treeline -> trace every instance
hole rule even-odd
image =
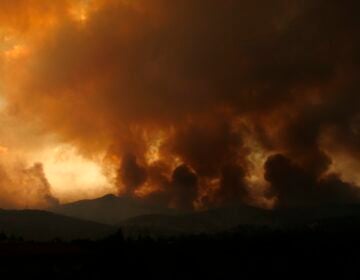
[[[293,278],[315,276],[323,278],[330,275],[342,278],[358,274],[358,268],[360,264],[360,240],[357,230],[341,229],[334,231],[312,224],[302,228],[283,229],[271,227],[242,226],[232,230],[219,233],[176,236],[170,237],[157,237],[146,235],[139,235],[135,237],[125,237],[121,229],[106,238],[98,240],[75,240],[68,242],[57,239],[42,243],[14,239],[2,233],[0,245],[0,270],[5,277],[28,277],[36,274],[36,279],[49,277],[53,279],[120,279],[126,276],[135,279],[145,278],[164,279],[247,279],[255,277],[262,277]]]

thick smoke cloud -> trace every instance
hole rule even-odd
[[[143,184],[146,181],[147,177],[146,169],[140,166],[139,165],[137,161],[135,156],[131,154],[126,154],[122,159],[122,163],[121,167],[119,171],[120,182],[117,183],[121,184],[123,184],[127,187],[127,191],[132,191]]]
[[[197,195],[197,188],[198,180],[197,175],[190,170],[188,166],[182,165],[177,167],[174,171],[172,175],[172,186],[174,194],[174,199],[175,199],[174,203],[176,207],[183,209],[192,209],[193,207],[192,202],[196,199]]]
[[[227,165],[222,168],[220,180],[220,188],[216,195],[218,201],[226,203],[234,204],[238,204],[240,202],[245,202],[247,199],[249,194],[247,189],[246,176],[245,170],[241,166],[235,165]]]
[[[277,206],[286,208],[291,207],[315,206],[319,204],[331,205],[336,204],[349,204],[359,201],[360,195],[360,189],[350,184],[342,182],[335,174],[330,174],[320,177],[320,173],[318,178],[311,170],[304,169],[293,162],[288,158],[283,155],[279,154],[270,157],[267,161],[265,165],[266,172],[265,177],[271,185],[270,193],[269,194],[277,197]]]
[[[338,151],[357,161],[359,157],[359,109],[360,99],[358,82],[360,41],[357,37],[360,21],[357,15],[360,5],[358,1],[314,0],[237,1],[197,0],[163,0],[105,1],[89,1],[86,17],[80,21],[73,17],[74,13],[53,15],[58,21],[32,43],[27,56],[21,60],[21,72],[5,71],[5,91],[10,111],[23,120],[34,119],[47,131],[60,135],[62,140],[77,146],[82,153],[90,158],[106,150],[107,161],[114,165],[119,192],[136,195],[185,209],[198,205],[208,207],[234,203],[256,203],[263,198],[255,197],[251,181],[254,177],[262,184],[262,174],[254,174],[257,166],[264,164],[265,177],[279,206],[313,205],[319,203],[343,203],[358,199],[354,182],[344,183],[339,175],[328,175]],[[60,11],[68,10],[70,4],[65,2]],[[285,154],[271,157],[266,160],[267,156],[276,153]]]

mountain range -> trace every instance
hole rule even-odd
[[[276,229],[285,229],[297,227],[304,227],[324,224],[353,226],[360,225],[360,205],[334,205],[310,208],[305,208],[274,210],[262,209],[244,205],[240,205],[232,207],[213,209],[205,211],[183,213],[172,209],[156,207],[145,202],[129,197],[119,197],[108,195],[97,199],[80,201],[57,206],[46,211],[34,210],[0,210],[0,231],[8,235],[20,236],[28,240],[39,240],[43,241],[58,238],[65,240],[82,239],[99,239],[111,234],[121,227],[126,236],[148,235],[153,236],[171,236],[191,234],[212,233],[227,231],[244,226],[266,227]]]
[[[171,209],[157,206],[138,199],[136,199],[131,196],[125,196],[119,197],[110,194],[93,200],[82,200],[75,202],[61,205],[48,209],[51,212],[63,215],[110,225],[118,224],[124,220],[131,218],[149,214],[154,214],[173,215],[178,213],[178,211]]]

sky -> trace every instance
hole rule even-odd
[[[360,198],[360,145],[359,42],[358,35],[360,20],[357,15],[360,5],[359,1],[311,0],[171,0],[2,0],[0,7],[0,208],[46,208],[57,204],[96,197],[110,193],[130,196],[164,206],[183,209],[204,209],[242,203],[262,207],[294,207],[358,202]]]

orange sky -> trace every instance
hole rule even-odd
[[[25,167],[30,166],[36,162],[42,162],[47,177],[51,185],[51,193],[63,202],[71,201],[82,198],[93,198],[107,193],[116,192],[109,179],[105,176],[101,166],[101,152],[99,152],[99,159],[85,157],[79,153],[76,145],[62,141],[61,136],[44,130],[35,119],[24,120],[8,107],[7,93],[11,94],[15,87],[31,74],[21,69],[25,64],[31,60],[33,54],[42,42],[57,28],[65,24],[72,24],[74,28],[80,27],[86,19],[90,1],[72,1],[1,1],[0,6],[0,62],[2,77],[0,81],[0,110],[2,127],[0,144],[1,162],[5,169],[23,169],[14,167],[21,163]],[[40,198],[28,199],[31,201],[18,201],[14,194],[14,198],[7,198],[9,206],[21,207],[44,206]],[[18,177],[20,171],[7,171],[14,177]],[[4,188],[16,188],[12,186],[2,186],[0,190],[5,193]],[[33,186],[24,186],[29,189],[37,188]],[[30,99],[24,101],[31,103]],[[21,192],[17,189],[14,193]]]

